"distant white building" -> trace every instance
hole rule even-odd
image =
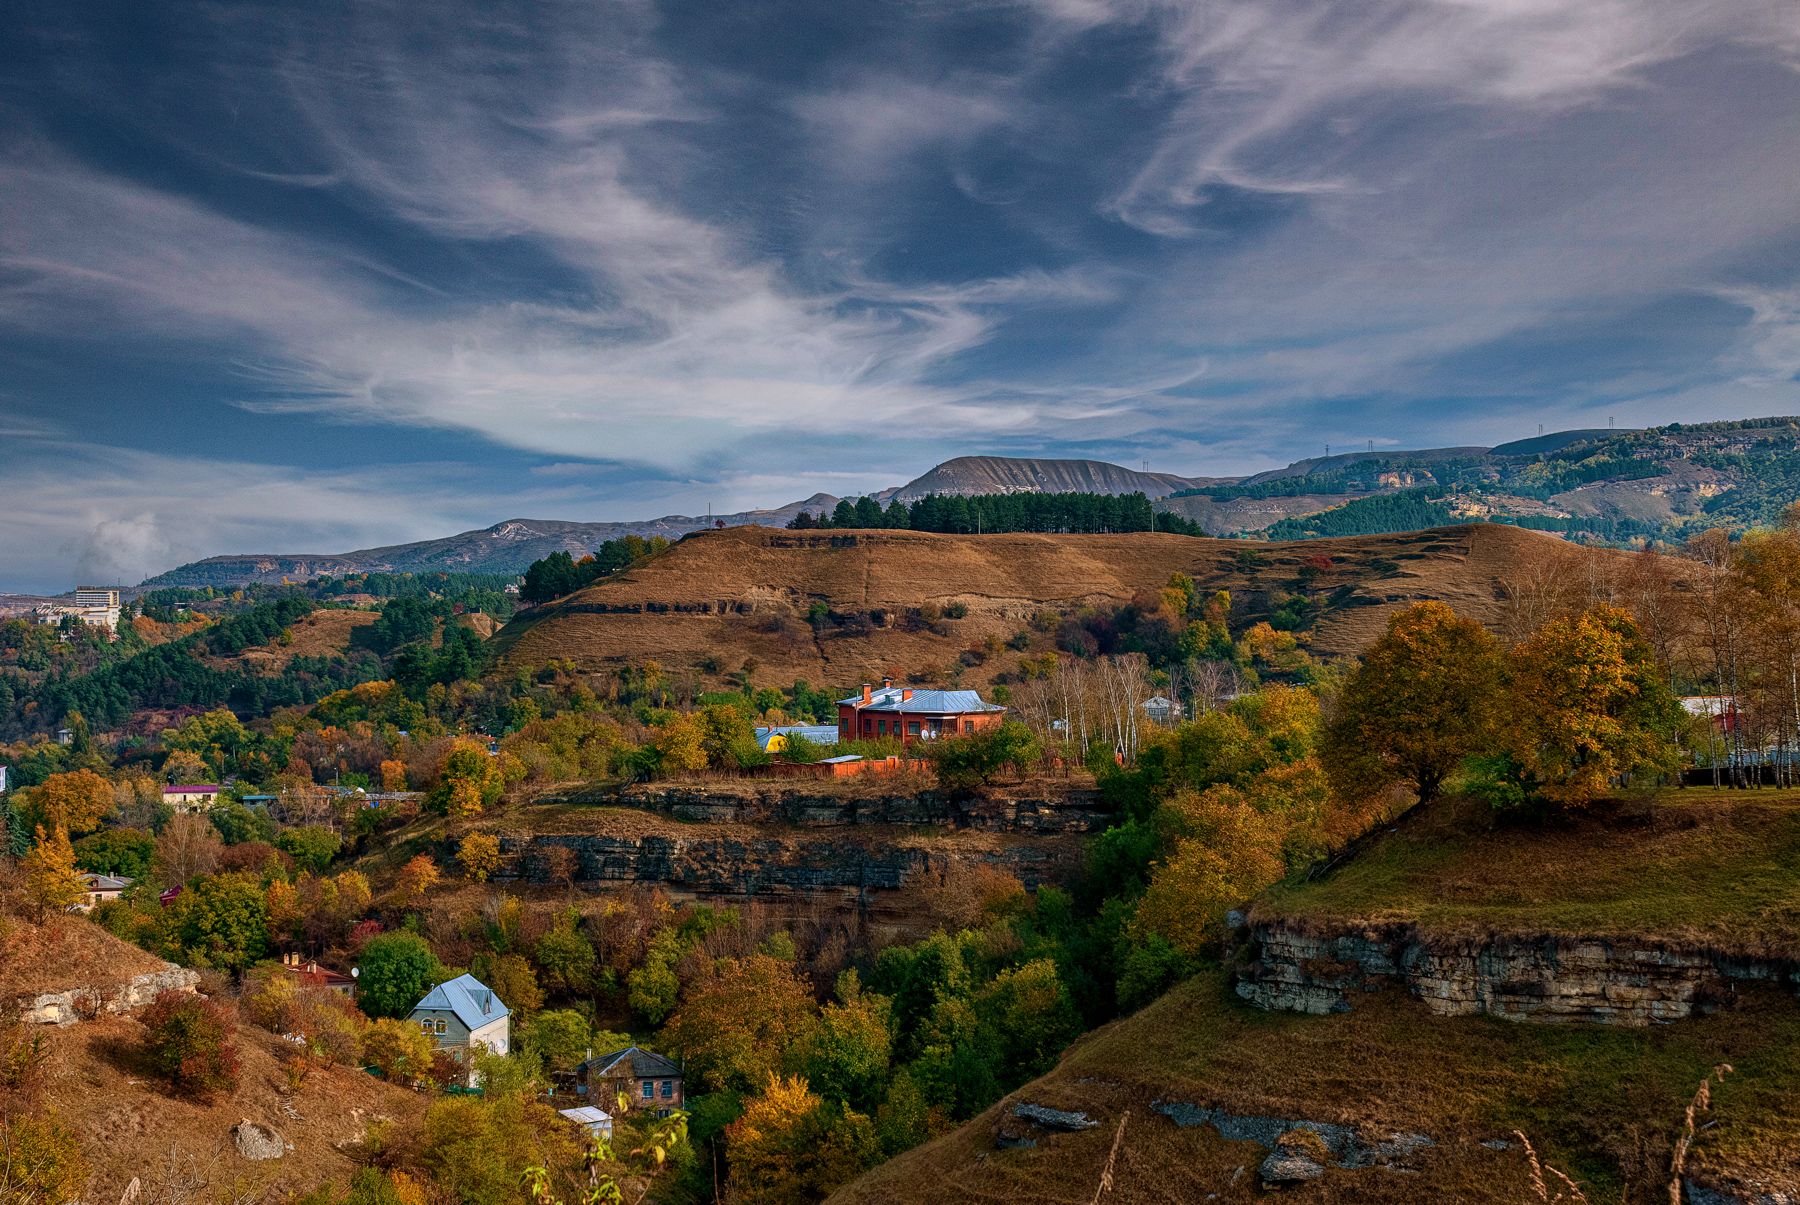
[[[95,872],[84,872],[79,875],[84,891],[84,900],[75,906],[79,911],[86,912],[98,904],[118,899],[123,891],[134,881],[128,877],[112,876]]]
[[[110,634],[116,633],[121,617],[122,606],[120,590],[113,588],[78,586],[75,591],[73,604],[45,603],[35,608],[33,614],[38,623],[51,626],[60,625],[65,617],[72,617],[86,626],[103,628]]]
[[[177,813],[204,811],[211,809],[217,801],[223,788],[218,784],[181,784],[164,787],[162,791],[163,802],[170,805]]]
[[[1179,707],[1175,702],[1165,696],[1157,695],[1143,702],[1141,706],[1147,718],[1155,723],[1168,724],[1179,718]]]

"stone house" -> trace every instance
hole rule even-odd
[[[654,1109],[659,1117],[684,1106],[683,1073],[679,1066],[663,1056],[632,1046],[586,1061],[577,1067],[578,1090],[586,1094],[590,1102],[604,1102],[610,1105],[622,1096],[632,1108]]]

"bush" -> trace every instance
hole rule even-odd
[[[79,1199],[90,1173],[75,1135],[51,1118],[25,1115],[9,1118],[0,1128],[0,1201],[57,1203]]]
[[[201,1098],[235,1088],[238,1076],[237,1048],[231,1039],[234,1024],[225,1007],[213,1001],[178,991],[162,991],[142,1015],[145,1031],[140,1051],[150,1069],[181,1093]]]
[[[440,979],[442,968],[426,941],[412,932],[391,932],[374,937],[364,946],[359,962],[358,1004],[371,1017],[403,1018]]]
[[[341,848],[342,841],[335,832],[322,826],[307,825],[282,831],[275,839],[275,846],[292,857],[300,868],[317,874],[324,872]]]

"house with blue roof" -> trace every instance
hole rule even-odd
[[[414,1007],[409,1016],[438,1046],[472,1067],[473,1056],[484,1051],[505,1055],[510,1048],[510,1011],[494,991],[470,974],[464,974],[435,987]]]
[[[788,741],[796,736],[811,744],[818,746],[828,746],[836,744],[839,738],[839,728],[833,725],[789,725],[781,726],[756,727],[754,733],[759,747],[764,753],[779,754],[786,750]]]
[[[894,686],[891,679],[885,679],[879,691],[870,684],[863,685],[860,695],[839,700],[839,741],[894,739],[907,746],[922,741],[969,735],[1000,726],[1007,708],[983,700],[976,690],[915,689]]]

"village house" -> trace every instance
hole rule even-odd
[[[1140,705],[1147,719],[1157,724],[1169,724],[1180,718],[1178,705],[1165,696],[1158,695],[1146,700]]]
[[[323,988],[348,998],[354,998],[356,982],[355,977],[323,967],[314,959],[303,959],[299,953],[289,953],[283,956],[282,968],[303,986]]]
[[[83,872],[79,876],[85,894],[83,901],[75,906],[80,912],[88,912],[96,905],[118,899],[124,890],[132,884],[133,879],[92,872]]]
[[[683,1073],[679,1066],[663,1056],[633,1046],[585,1061],[577,1067],[578,1091],[585,1093],[590,1101],[614,1102],[623,1096],[632,1108],[653,1108],[660,1117],[684,1106]]]
[[[905,746],[923,740],[970,735],[999,726],[1007,708],[984,701],[975,690],[944,690],[895,687],[890,679],[885,679],[879,691],[865,683],[860,694],[839,701],[839,741],[897,739]]]
[[[474,1056],[484,1051],[503,1055],[509,1052],[510,1012],[494,991],[470,974],[464,974],[434,988],[413,1008],[408,1017],[443,1050],[468,1067],[468,1086],[475,1087]]]
[[[171,806],[178,813],[205,811],[214,806],[222,790],[219,784],[182,784],[166,786],[162,789],[163,802]]]

